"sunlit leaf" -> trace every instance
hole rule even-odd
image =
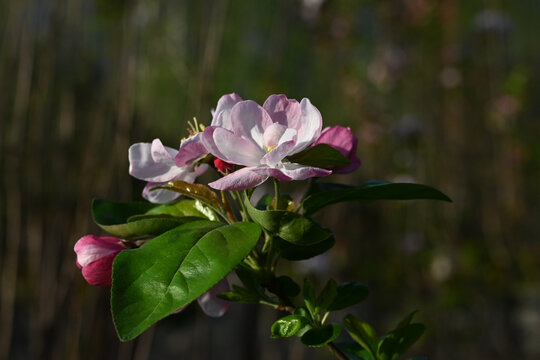
[[[206,186],[201,184],[193,184],[189,183],[179,180],[173,180],[165,185],[156,187],[156,188],[160,189],[164,189],[177,192],[193,199],[200,200],[216,209],[221,209],[221,203],[219,197],[216,193]]]
[[[307,325],[309,324],[309,320],[303,316],[295,315],[289,315],[279,319],[272,325],[271,330],[271,337],[274,338],[290,337],[295,335]]]
[[[114,261],[111,306],[115,325],[121,341],[131,340],[157,321],[190,303],[205,292],[223,278],[248,254],[258,241],[261,231],[260,227],[253,223],[235,223],[229,226],[218,222],[198,221],[182,225],[165,233],[146,243],[139,248],[120,252]]]

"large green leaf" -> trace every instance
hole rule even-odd
[[[187,217],[178,217],[165,214],[159,215],[143,215],[154,208],[154,204],[139,202],[126,203],[95,199],[92,204],[92,212],[96,223],[103,229],[112,235],[125,239],[133,239],[157,236],[184,223],[201,219],[193,216]]]
[[[250,202],[246,201],[246,205],[249,215],[254,222],[258,224],[271,234],[277,236],[290,243],[303,246],[312,245],[319,243],[331,237],[333,233],[321,227],[313,220],[299,214],[288,211],[280,210],[259,210],[252,206]]]
[[[384,181],[372,181],[358,187],[338,184],[314,183],[313,187],[303,203],[304,215],[311,215],[325,206],[341,202],[352,201],[362,201],[366,202],[378,200],[403,200],[426,199],[447,201],[451,202],[450,198],[435,188],[425,185],[409,183],[392,183]]]
[[[253,223],[235,223],[231,225],[207,221],[198,221],[182,225],[159,236],[137,249],[122,251],[115,259],[113,266],[113,278],[111,303],[114,322],[119,336],[122,341],[132,340],[155,322],[193,301],[224,277],[248,254],[258,241],[261,231],[260,227]]]
[[[351,162],[347,157],[343,156],[340,151],[326,144],[319,144],[289,157],[289,161],[305,165],[324,168],[339,165],[347,165]]]

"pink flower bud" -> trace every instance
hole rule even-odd
[[[231,164],[220,159],[216,157],[215,159],[214,157],[214,165],[219,172],[225,175],[233,171],[234,171],[235,164]]]
[[[313,146],[320,144],[326,144],[336,149],[351,162],[348,165],[331,167],[336,173],[347,173],[355,170],[362,164],[356,154],[358,143],[358,139],[352,132],[348,126],[347,128],[340,126],[334,126],[332,127],[328,127],[323,130],[319,138],[314,142]]]
[[[101,286],[110,286],[112,283],[112,268],[113,260],[119,252],[126,249],[121,239],[113,237],[100,237],[92,235],[86,235],[77,241],[73,249],[77,255],[77,266],[82,270],[82,274],[86,281],[92,285]]]

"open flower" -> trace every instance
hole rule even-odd
[[[311,177],[324,176],[332,173],[328,170],[289,162],[286,157],[301,151],[312,144],[320,136],[322,125],[322,118],[316,107],[305,97],[299,104],[296,100],[289,99],[284,95],[271,95],[266,101],[262,107],[253,101],[239,101],[232,106],[229,112],[222,115],[219,120],[219,125],[208,126],[203,133],[201,139],[204,146],[211,154],[228,163],[247,166],[209,184],[213,188],[220,190],[239,190],[257,186],[272,176],[281,181],[303,180]]]
[[[356,155],[358,143],[358,139],[352,132],[349,127],[334,126],[332,127],[328,127],[323,130],[319,138],[315,141],[313,145],[326,144],[336,149],[351,162],[347,165],[341,166],[335,166],[331,169],[338,173],[346,173],[354,171],[361,165],[361,161]]]
[[[114,259],[119,252],[126,249],[121,240],[115,237],[102,237],[91,235],[86,235],[77,241],[73,249],[77,255],[76,265],[82,270],[82,274],[86,281],[92,285],[101,286],[109,286],[112,282],[112,264]]]
[[[132,145],[129,149],[129,160],[130,164],[129,173],[137,179],[148,181],[148,183],[143,190],[142,196],[149,201],[153,203],[165,203],[173,200],[180,196],[178,193],[163,189],[149,190],[154,187],[162,185],[173,180],[181,180],[190,183],[194,183],[195,179],[207,170],[208,164],[202,164],[197,166],[189,165],[181,166],[175,161],[178,151],[169,147],[164,146],[159,139],[154,139],[152,143],[137,143]]]

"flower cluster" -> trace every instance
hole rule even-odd
[[[256,187],[272,177],[280,181],[304,180],[309,178],[326,176],[332,174],[332,169],[339,172],[351,172],[361,165],[356,155],[357,140],[349,128],[338,126],[322,129],[322,118],[318,109],[305,97],[299,102],[284,95],[271,95],[262,106],[251,100],[244,100],[236,94],[228,94],[220,98],[214,111],[210,126],[191,129],[192,135],[181,143],[179,150],[164,147],[158,138],[151,143],[136,143],[129,148],[130,174],[135,177],[149,182],[143,191],[143,197],[152,202],[164,203],[175,199],[179,194],[164,190],[148,191],[152,188],[172,180],[182,180],[190,183],[208,169],[208,165],[203,162],[209,154],[214,157],[213,163],[217,170],[225,176],[207,185],[217,190],[241,190]],[[318,144],[326,144],[335,148],[351,162],[347,166],[323,168],[300,164],[290,160],[290,157]]]
[[[222,177],[208,185],[217,190],[240,190],[256,187],[272,177],[280,181],[301,180],[329,175],[333,172],[351,172],[361,165],[356,155],[357,140],[349,128],[338,126],[322,129],[322,118],[317,108],[305,97],[299,102],[284,95],[271,95],[262,106],[251,100],[244,100],[235,93],[221,96],[213,113],[210,126],[205,127],[197,123],[191,124],[190,136],[182,141],[179,150],[164,146],[158,138],[149,143],[136,143],[129,148],[129,173],[136,178],[147,182],[141,195],[150,202],[158,204],[167,203],[179,197],[179,193],[159,188],[171,181],[176,180],[192,183],[209,168],[210,161]],[[112,282],[112,266],[114,258],[122,251],[127,249],[127,243],[116,237],[100,237],[87,234],[77,242],[74,249],[77,255],[77,264],[88,283],[100,286],[110,286]],[[320,144],[326,144],[336,149],[351,162],[347,165],[322,168],[291,162],[288,157]],[[224,279],[197,299],[201,307],[209,316],[220,316],[225,312],[228,303],[215,296],[230,289],[228,282]]]
[[[92,285],[111,286],[111,309],[118,336],[123,341],[132,340],[158,321],[182,310],[195,300],[207,315],[216,317],[224,314],[230,302],[247,302],[263,304],[291,314],[277,320],[270,328],[273,338],[298,336],[305,345],[317,347],[327,346],[338,359],[348,359],[347,353],[355,358],[395,359],[406,351],[424,331],[423,325],[412,322],[413,313],[400,322],[398,327],[381,337],[366,323],[352,315],[344,316],[344,325],[356,344],[340,345],[334,343],[342,331],[341,324],[326,323],[330,313],[358,304],[368,296],[368,287],[357,281],[339,283],[330,278],[319,294],[307,278],[301,287],[292,277],[277,274],[279,260],[296,261],[310,259],[331,249],[336,242],[335,236],[311,216],[326,206],[346,201],[400,200],[427,199],[450,201],[448,197],[436,189],[419,184],[372,181],[360,186],[327,183],[315,180],[302,182],[301,188],[286,194],[280,183],[328,176],[333,173],[349,173],[361,166],[357,154],[358,140],[349,128],[338,126],[323,128],[320,111],[306,97],[299,102],[284,95],[271,95],[262,106],[251,100],[244,100],[234,93],[219,98],[209,127],[189,122],[189,137],[182,140],[178,149],[167,147],[157,138],[150,143],[136,143],[129,148],[130,175],[147,182],[141,195],[149,202],[119,202],[97,199],[92,202],[93,221],[112,236],[85,235],[76,244],[77,264],[86,280]],[[209,169],[215,169],[214,180],[207,185],[194,183],[197,178]],[[234,283],[229,284],[227,277],[233,271],[236,275]],[[271,178],[273,183],[273,192],[264,184]]]

